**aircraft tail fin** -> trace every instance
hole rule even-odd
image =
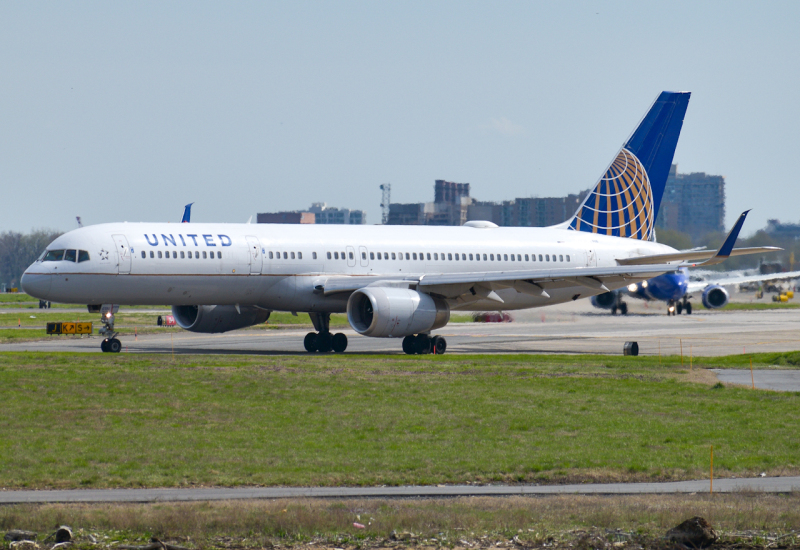
[[[185,210],[182,218],[181,223],[190,223],[191,212],[191,208],[194,203],[190,203],[185,206]]]
[[[664,92],[660,94],[631,136],[622,147],[609,167],[572,218],[564,225],[574,230],[646,240],[654,240],[654,225],[666,184],[690,96],[689,92]]]

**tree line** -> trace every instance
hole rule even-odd
[[[38,257],[52,241],[63,233],[51,230],[35,230],[28,234],[10,231],[0,233],[0,283],[5,283],[8,288],[18,287],[22,274]]]

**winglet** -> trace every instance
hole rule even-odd
[[[741,214],[736,223],[727,236],[724,242],[717,252],[713,257],[699,265],[714,265],[720,263],[729,257],[738,237],[744,222],[750,210],[747,210]]]
[[[195,203],[190,203],[185,206],[185,210],[182,218],[181,223],[190,223],[191,211],[191,206]]]

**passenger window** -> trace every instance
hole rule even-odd
[[[349,252],[348,255],[350,260],[354,259],[354,255],[353,252]]]
[[[452,253],[448,253],[448,260],[452,261]]]
[[[46,253],[44,257],[43,261],[61,261],[64,254],[64,249],[60,250],[51,250]]]
[[[569,262],[570,262],[570,256],[568,255],[566,255],[566,261]]]
[[[288,254],[285,250],[283,253],[283,259],[288,259]]]
[[[293,259],[295,259],[295,252],[291,252],[290,254],[290,258]]]
[[[511,254],[511,261],[515,261],[515,255],[513,254]]]
[[[77,255],[77,251],[75,250],[66,250],[64,258],[64,261],[70,261],[75,262],[76,260]]]
[[[459,255],[457,252],[455,255],[455,260],[458,261],[459,259]]]
[[[559,255],[559,262],[563,262],[564,258],[563,260],[563,255]]]
[[[317,258],[317,254],[316,252],[312,252],[312,259],[316,260]]]
[[[199,259],[200,257],[200,253],[199,251],[195,251],[194,255],[195,259]]]
[[[145,259],[146,257],[146,252],[144,251],[142,251],[141,254],[142,259]]]
[[[373,260],[375,259],[374,252],[370,252],[370,259]]]
[[[427,260],[431,260],[431,254],[429,253],[427,253]]]
[[[202,254],[203,259],[207,259],[207,255],[206,251],[203,251]]]
[[[438,253],[434,253],[433,256],[435,261],[436,259],[438,262]]]
[[[517,254],[517,261],[522,261],[521,255],[519,254]]]
[[[339,257],[338,252],[334,252],[334,259],[337,259],[338,261]]]
[[[362,250],[362,260],[366,260],[367,258],[366,252],[363,252]]]
[[[391,253],[391,259],[394,260],[396,259],[396,257],[395,253]]]
[[[150,257],[151,259],[154,258],[154,252],[152,251],[150,251]]]
[[[508,261],[508,256],[506,253],[504,256],[504,260],[507,261]]]
[[[303,259],[302,256],[302,252],[298,252],[298,259]]]
[[[539,260],[540,262],[543,261],[543,257],[540,253],[539,255]]]
[[[329,261],[332,257],[331,252],[327,252],[327,259],[329,259]]]
[[[473,254],[469,254],[469,260],[472,261],[473,259]]]
[[[163,258],[162,257],[162,253],[163,252],[159,251],[157,253],[159,259]]]
[[[177,259],[177,251],[173,251],[172,254],[173,259]]]
[[[548,255],[550,254],[546,255],[545,256],[546,261],[550,262],[548,261],[550,261],[550,256]]]
[[[185,259],[185,256],[184,251],[181,251],[180,254],[181,259]]]
[[[530,261],[529,260],[529,256],[530,255],[526,254],[524,256],[526,262]]]
[[[494,261],[494,254],[490,254],[490,260],[493,261]]]
[[[269,259],[274,259],[273,254],[272,250],[271,252],[270,250],[268,254]]]
[[[483,254],[483,260],[486,261],[487,261],[487,255],[485,254]]]

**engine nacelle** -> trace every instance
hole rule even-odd
[[[238,312],[235,306],[227,305],[213,305],[209,306],[172,306],[172,312],[178,325],[185,330],[201,333],[219,333],[247,327],[266,322],[270,315],[270,311],[252,307],[240,307]]]
[[[723,287],[714,285],[708,287],[703,291],[702,300],[703,305],[708,309],[712,309],[721,308],[727,305],[729,296],[728,292]]]
[[[591,304],[595,307],[603,309],[610,309],[617,303],[617,298],[614,292],[606,292],[601,294],[590,297]]]
[[[450,312],[448,304],[443,300],[413,290],[388,287],[366,287],[353,292],[348,300],[347,309],[348,320],[352,328],[362,335],[374,337],[402,337],[425,332],[443,327],[449,322]]]

